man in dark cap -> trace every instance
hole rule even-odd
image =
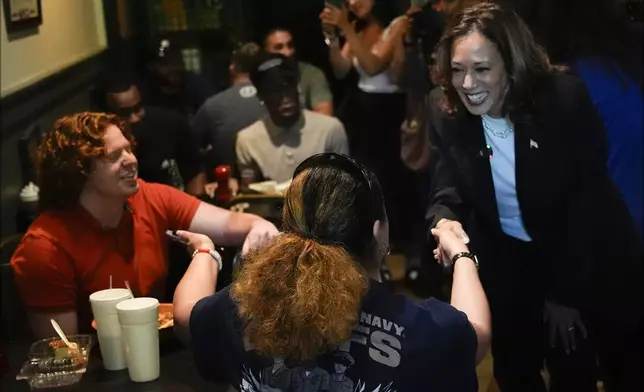
[[[253,182],[264,180],[272,180],[283,182],[290,180],[294,170],[303,160],[314,154],[326,152],[334,152],[348,154],[348,143],[343,125],[335,118],[307,110],[302,110],[299,98],[298,88],[299,76],[297,65],[294,60],[279,54],[266,54],[250,75],[251,79],[257,90],[257,96],[268,111],[268,115],[240,132],[236,144],[236,155],[243,186]]]

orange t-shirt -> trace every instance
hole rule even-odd
[[[80,205],[67,211],[51,211],[42,213],[28,229],[12,258],[11,262],[16,282],[26,307],[34,311],[44,311],[51,312],[77,310],[80,330],[85,330],[90,316],[89,294],[108,288],[111,274],[114,287],[125,287],[124,282],[128,280],[136,296],[151,296],[154,288],[167,275],[165,230],[187,230],[200,204],[198,199],[165,185],[147,183],[139,179],[140,190],[128,199],[125,211],[117,229],[106,229]]]

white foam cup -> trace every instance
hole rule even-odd
[[[131,298],[130,293],[127,289],[118,288],[102,290],[91,294],[89,298],[94,318],[96,322],[97,333],[104,366],[108,370],[121,370],[127,367],[121,336],[121,329],[118,318],[116,309],[116,305],[121,302]]]
[[[160,375],[159,341],[158,324],[158,309],[159,303],[157,299],[141,297],[120,302],[116,307],[121,329],[127,365],[132,382],[147,382],[157,379]]]

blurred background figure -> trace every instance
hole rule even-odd
[[[429,191],[430,178],[428,169],[430,156],[428,133],[429,117],[428,97],[433,85],[430,79],[429,69],[432,62],[432,52],[441,35],[448,16],[444,12],[436,10],[436,5],[429,1],[412,1],[412,6],[408,9],[406,14],[409,19],[409,25],[405,32],[402,45],[397,46],[392,63],[392,76],[406,96],[405,118],[400,128],[401,136],[400,156],[408,172],[407,180],[409,189],[409,212],[406,223],[412,227],[405,249],[405,285],[418,296],[443,298],[446,294],[443,288],[444,272],[440,265],[431,261],[425,238],[427,232],[423,206]]]
[[[547,51],[554,63],[564,65],[583,80],[608,132],[609,149],[608,164],[612,179],[618,185],[644,240],[644,108],[642,76],[642,24],[629,18],[626,7],[620,7],[620,2],[609,0],[597,0],[590,2],[579,0],[529,1],[518,2],[517,7]]]
[[[327,82],[325,74],[317,67],[306,62],[297,59],[295,44],[292,34],[289,30],[282,28],[274,28],[268,32],[264,38],[264,49],[270,53],[278,53],[287,57],[291,57],[297,60],[300,77],[298,86],[300,95],[300,99],[302,107],[308,110],[331,116],[333,115],[333,98]]]
[[[370,168],[375,171],[382,184],[391,224],[392,245],[396,248],[403,248],[408,238],[409,226],[404,223],[409,212],[405,207],[410,202],[407,198],[408,184],[405,171],[400,158],[400,129],[405,113],[405,97],[392,78],[390,71],[396,48],[402,45],[402,37],[407,27],[406,18],[399,18],[392,22],[398,13],[392,2],[376,0],[352,0],[347,2],[327,3],[320,16],[323,31],[327,32],[330,60],[334,75],[339,79],[344,78],[355,68],[359,76],[357,86],[353,86],[341,106],[339,117],[346,127],[351,154]],[[383,278],[390,281],[391,277],[387,270],[383,270]],[[339,42],[342,35],[344,43]]]
[[[215,167],[224,164],[236,169],[235,142],[238,132],[247,127],[266,115],[266,111],[257,97],[257,91],[250,79],[250,74],[256,65],[261,53],[261,47],[254,43],[245,43],[233,52],[229,69],[232,81],[232,86],[226,90],[208,99],[199,110],[192,121],[192,128],[199,146],[203,150],[208,176],[212,174]]]
[[[197,146],[187,121],[182,115],[166,108],[156,107],[146,105],[137,87],[131,78],[124,75],[112,75],[106,86],[106,111],[116,114],[128,123],[136,142],[136,149],[140,177],[146,181],[169,185],[195,196],[202,196],[205,192],[206,176],[199,155]]]
[[[140,87],[146,102],[153,106],[168,108],[183,114],[189,118],[193,116],[206,100],[216,92],[210,81],[186,69],[181,49],[168,39],[162,38],[153,42],[148,52],[147,72]]]

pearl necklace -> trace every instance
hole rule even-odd
[[[508,120],[506,124],[505,129],[499,131],[494,128],[489,122],[487,115],[482,115],[482,122],[484,129],[496,137],[504,139],[508,137],[508,136],[513,130],[512,126]]]

